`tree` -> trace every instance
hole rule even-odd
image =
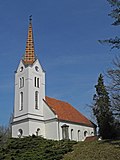
[[[0,146],[2,143],[2,145],[6,142],[8,138],[11,138],[12,130],[11,126],[12,128],[11,124],[13,119],[13,114],[11,114],[8,125],[7,126],[1,125],[0,126]]]
[[[111,16],[114,20],[115,21],[111,24],[115,26],[116,26],[120,25],[120,1],[118,0],[107,0],[113,9],[110,14],[107,15]],[[107,44],[111,46],[111,49],[115,48],[120,49],[120,39],[117,35],[115,38],[111,38],[106,40],[99,40],[99,42],[103,44]]]
[[[113,62],[115,67],[116,68],[109,69],[107,72],[107,74],[110,79],[110,83],[108,87],[109,91],[110,89],[111,97],[111,105],[113,107],[111,107],[114,115],[119,121],[120,117],[120,55],[118,58],[117,56]]]
[[[99,135],[104,139],[108,139],[113,137],[113,130],[114,132],[113,125],[114,121],[111,110],[110,109],[110,99],[108,93],[104,84],[103,77],[101,73],[100,76],[99,76],[97,85],[95,85],[96,90],[96,94],[93,97],[94,102],[93,109],[93,114],[95,115],[96,119],[99,129]]]
[[[108,70],[107,73],[107,74],[110,79],[110,83],[108,87],[110,92],[111,98],[111,107],[114,114],[114,116],[118,121],[120,124],[120,55],[118,55],[113,61],[114,67]],[[107,0],[113,9],[112,10],[110,14],[108,15],[111,16],[114,20],[114,21],[112,25],[117,26],[119,26],[120,24],[120,0]],[[111,46],[111,49],[115,48],[120,49],[120,39],[117,35],[115,38],[111,38],[106,40],[99,40],[99,42],[103,44],[107,44]]]
[[[0,144],[4,144],[6,140],[7,134],[7,127],[6,127],[2,125],[0,125]]]

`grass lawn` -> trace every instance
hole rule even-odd
[[[74,150],[72,152],[65,155],[63,160],[120,160],[120,140],[118,141],[102,141],[86,142],[80,142],[74,146]]]

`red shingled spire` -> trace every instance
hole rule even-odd
[[[25,56],[24,54],[23,61],[25,65],[30,65],[34,63],[36,58],[35,59],[34,46],[33,34],[32,27],[32,18],[31,17],[33,16],[30,16],[29,22],[30,21],[29,23],[28,34],[26,45]]]

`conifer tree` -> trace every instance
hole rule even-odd
[[[117,120],[120,125],[120,52],[118,52],[118,56],[115,57],[113,61],[113,65],[114,64],[112,68],[107,71],[107,74],[110,79],[109,88],[111,96],[112,111],[113,111],[115,119]],[[113,22],[112,25],[117,27],[118,26],[119,28],[120,24],[120,0],[107,0],[112,8],[111,13],[107,14],[113,18]],[[120,37],[116,35],[115,38],[111,38],[104,40],[99,40],[99,42],[103,44],[107,44],[111,46],[111,49],[118,48],[116,49],[120,49]]]
[[[94,102],[93,109],[93,113],[95,116],[98,124],[99,130],[99,134],[103,139],[107,139],[112,138],[113,134],[113,119],[112,112],[110,110],[110,101],[108,93],[104,84],[103,77],[101,73],[100,76],[99,76],[97,85],[95,86],[96,90],[96,93],[93,98]]]

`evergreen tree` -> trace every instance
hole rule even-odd
[[[118,122],[119,124],[120,122],[120,56],[120,52],[119,51],[118,56],[115,57],[113,61],[114,66],[110,69],[107,72],[107,74],[110,79],[109,89],[111,97],[111,100],[112,110],[114,114],[114,116]],[[111,13],[108,15],[111,16],[113,18],[113,22],[112,25],[115,26],[119,26],[120,24],[120,0],[107,0],[111,6],[112,8]],[[120,37],[116,36],[115,38],[112,38],[104,40],[99,40],[99,42],[103,44],[107,44],[111,46],[111,49],[115,48],[120,49]]]
[[[95,87],[96,89],[96,93],[93,98],[94,101],[93,112],[96,118],[98,124],[99,130],[99,135],[104,139],[108,139],[113,137],[113,119],[112,112],[110,110],[110,101],[108,93],[104,84],[103,77],[101,73],[98,79],[98,83]]]

